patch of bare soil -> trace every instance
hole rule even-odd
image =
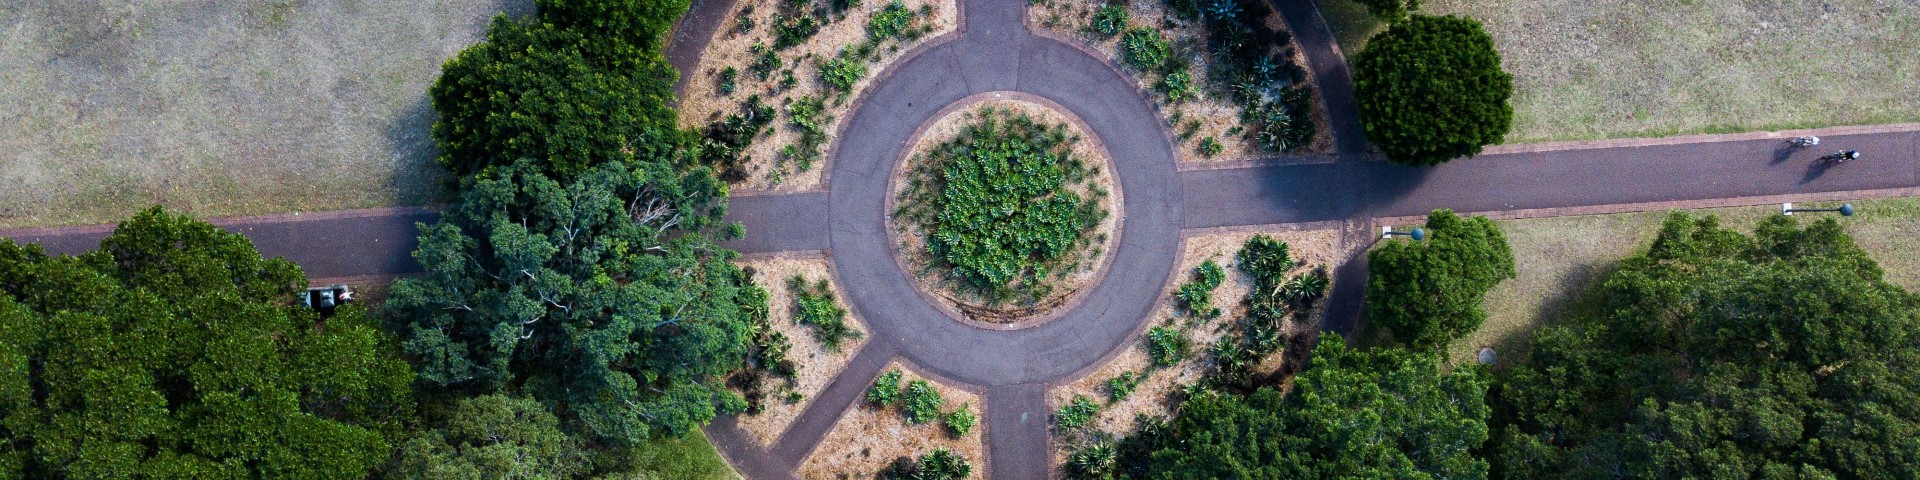
[[[984,425],[975,425],[968,434],[957,439],[950,436],[942,422],[932,422],[921,425],[910,425],[899,406],[877,409],[863,403],[852,408],[837,422],[834,428],[800,467],[799,476],[805,479],[860,479],[871,478],[897,458],[906,457],[917,458],[937,448],[945,448],[964,458],[973,466],[974,478],[984,478],[985,461],[983,437]],[[941,412],[949,412],[962,407],[972,410],[984,422],[984,406],[976,392],[943,384],[929,379],[945,402]],[[887,370],[902,369],[901,386],[923,378],[895,362]]]
[[[1141,416],[1167,418],[1183,398],[1182,387],[1199,382],[1213,367],[1204,352],[1227,336],[1227,326],[1245,310],[1243,301],[1251,290],[1253,277],[1238,269],[1234,259],[1244,242],[1257,234],[1264,234],[1289,244],[1291,255],[1299,265],[1292,274],[1304,273],[1324,265],[1331,276],[1343,255],[1339,230],[1239,232],[1186,238],[1174,287],[1190,278],[1191,272],[1204,261],[1212,260],[1227,270],[1226,280],[1213,292],[1214,305],[1222,309],[1220,317],[1202,324],[1182,316],[1171,294],[1163,295],[1153,312],[1156,326],[1178,326],[1191,343],[1185,359],[1169,367],[1153,367],[1144,336],[1096,371],[1065,386],[1056,387],[1049,392],[1049,406],[1054,412],[1080,394],[1104,405],[1089,425],[1057,433],[1052,459],[1055,468],[1061,468],[1070,452],[1100,440],[1122,437],[1134,431]],[[1108,381],[1128,371],[1144,377],[1125,400],[1109,403]],[[1315,308],[1304,321],[1295,318],[1285,330],[1286,337],[1311,340],[1325,308]],[[1255,370],[1256,375],[1269,375],[1288,361],[1305,361],[1304,355],[1288,355],[1293,341],[1288,349],[1269,353]]]
[[[842,14],[826,18],[818,33],[796,46],[776,52],[784,70],[789,70],[796,84],[782,88],[783,73],[778,70],[762,79],[751,71],[756,58],[753,48],[757,43],[771,48],[775,41],[776,18],[781,11],[782,0],[740,0],[728,15],[729,19],[703,53],[699,66],[684,75],[692,76],[678,106],[680,124],[690,127],[705,126],[741,110],[748,97],[755,94],[778,111],[770,132],[758,138],[742,151],[746,178],[731,183],[735,189],[794,191],[820,189],[836,131],[855,100],[888,66],[917,45],[953,31],[958,23],[955,0],[900,0],[909,11],[926,13],[913,20],[919,35],[911,39],[894,39],[881,42],[866,67],[866,74],[845,95],[833,94],[820,78],[820,66],[843,51],[868,40],[867,27],[870,17],[890,3],[886,0],[863,1]],[[824,126],[829,138],[819,147],[823,157],[805,168],[781,160],[785,147],[798,148],[802,130],[790,124],[788,106],[801,97],[825,97]],[[731,66],[738,72],[736,91],[730,94],[721,91],[723,71]],[[744,21],[753,28],[741,28]]]
[[[900,258],[917,280],[922,291],[931,293],[949,310],[973,320],[991,323],[1012,323],[1041,316],[1066,303],[1083,289],[1095,284],[1109,246],[1117,234],[1121,210],[1121,193],[1111,171],[1111,155],[1079,120],[1046,105],[1022,99],[991,98],[952,111],[928,125],[919,135],[900,167],[895,169],[890,179],[890,197],[904,203],[904,191],[913,180],[909,177],[927,160],[926,154],[941,144],[957,138],[964,128],[987,112],[1000,112],[1014,117],[1026,116],[1043,125],[1065,125],[1071,136],[1069,154],[1091,166],[1093,173],[1088,184],[1071,186],[1075,194],[1096,199],[1107,214],[1093,229],[1089,243],[1059,262],[1071,266],[1057,272],[1050,294],[1030,304],[993,304],[976,294],[968,293],[961,280],[945,274],[935,263],[927,248],[925,232],[911,221],[896,217],[892,222]]]
[[[1129,25],[1150,27],[1159,31],[1173,44],[1176,57],[1184,57],[1189,62],[1200,93],[1198,97],[1175,102],[1157,92],[1157,79],[1127,65],[1120,56],[1119,36],[1102,37],[1091,30],[1093,12],[1108,4],[1103,2],[1064,0],[1043,0],[1029,3],[1028,25],[1035,31],[1050,31],[1054,37],[1079,41],[1108,58],[1112,63],[1137,80],[1139,88],[1152,98],[1179,144],[1179,162],[1218,163],[1249,160],[1274,156],[1238,132],[1240,109],[1228,93],[1207,77],[1213,63],[1205,48],[1205,28],[1200,22],[1182,20],[1170,15],[1163,2],[1150,0],[1122,3],[1130,13]],[[1312,144],[1287,154],[1325,155],[1335,150],[1324,104],[1318,97],[1319,91],[1310,70],[1302,82],[1310,86],[1316,96],[1311,116],[1317,130]],[[1216,138],[1222,150],[1210,156],[1202,152],[1201,143],[1205,138]],[[1275,12],[1264,21],[1271,27],[1286,32],[1283,19]],[[1306,65],[1306,57],[1295,47],[1290,53],[1295,64]]]
[[[763,445],[771,445],[842,370],[851,357],[864,345],[866,328],[850,311],[846,320],[849,326],[863,333],[861,337],[844,339],[839,351],[829,351],[815,337],[812,328],[795,322],[795,301],[793,293],[786,285],[787,279],[799,274],[810,282],[830,278],[827,260],[823,258],[778,258],[738,262],[742,268],[752,269],[754,283],[769,292],[769,322],[773,328],[785,334],[793,346],[787,356],[797,365],[791,391],[802,395],[799,402],[789,402],[782,398],[785,392],[774,389],[764,405],[764,410],[757,414],[739,416],[737,425]],[[836,298],[846,298],[837,285],[833,285]]]

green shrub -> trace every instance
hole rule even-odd
[[[970,404],[964,404],[957,409],[945,415],[944,421],[948,434],[953,438],[959,438],[967,435],[976,424],[978,419],[975,413],[971,411]]]
[[[1188,345],[1188,341],[1178,329],[1170,327],[1152,327],[1148,333],[1148,341],[1149,353],[1154,365],[1163,367],[1172,366],[1184,359]]]
[[[1213,157],[1223,152],[1224,146],[1215,137],[1209,136],[1202,139],[1199,143],[1199,150],[1205,157]]]
[[[1187,68],[1180,68],[1168,73],[1157,85],[1161,93],[1166,96],[1169,102],[1177,103],[1195,97],[1196,91],[1191,74]]]
[[[1295,260],[1290,257],[1290,248],[1287,243],[1275,239],[1266,235],[1256,235],[1243,243],[1241,250],[1237,254],[1237,262],[1240,269],[1254,278],[1256,289],[1276,285],[1281,282],[1285,274],[1296,266]]]
[[[751,143],[768,129],[775,116],[774,107],[764,104],[759,95],[752,95],[742,104],[740,112],[730,114],[721,121],[703,127],[699,154],[703,163],[714,166],[722,178],[730,180],[744,178],[746,174],[744,167],[746,163],[741,154]]]
[[[812,327],[815,336],[828,351],[838,351],[846,338],[860,338],[863,334],[846,323],[847,310],[839,305],[826,279],[822,279],[810,285],[803,277],[796,275],[788,279],[788,287],[795,297],[794,318],[797,323]]]
[[[1060,427],[1069,429],[1084,426],[1092,422],[1100,411],[1100,406],[1084,395],[1077,395],[1057,412],[1056,419]]]
[[[1178,287],[1175,293],[1175,297],[1181,308],[1194,317],[1202,319],[1210,319],[1218,317],[1222,311],[1212,304],[1212,292],[1225,280],[1225,272],[1215,261],[1207,260],[1195,268],[1192,278]]]
[[[1254,106],[1242,109],[1242,123],[1251,126],[1246,133],[1262,148],[1269,151],[1284,151],[1304,147],[1311,143],[1317,129],[1311,118],[1312,104],[1311,91],[1302,86],[1280,89],[1278,101],[1263,101]]]
[[[1121,401],[1128,397],[1143,379],[1143,376],[1134,371],[1129,370],[1121,373],[1111,378],[1107,381],[1107,385],[1109,394],[1109,403],[1113,403]]]
[[[1122,38],[1123,58],[1127,64],[1141,71],[1154,71],[1167,62],[1172,56],[1172,48],[1169,42],[1157,31],[1143,27],[1136,27],[1126,31]]]
[[[915,15],[899,0],[894,0],[880,10],[874,13],[870,18],[866,28],[868,36],[871,40],[876,42],[896,37],[908,33]]]
[[[1118,34],[1127,28],[1130,14],[1123,5],[1107,5],[1095,11],[1092,17],[1091,29],[1103,37],[1110,37]]]
[[[940,417],[940,408],[944,405],[944,401],[938,391],[928,381],[916,379],[907,384],[904,397],[906,418],[910,424],[924,424],[934,421]]]
[[[1463,17],[1414,15],[1374,36],[1352,61],[1355,96],[1367,138],[1394,162],[1413,165],[1432,165],[1478,154],[1484,145],[1499,143],[1511,127],[1513,111],[1509,103],[1512,92],[1512,76],[1501,69],[1501,59],[1493,41],[1477,21]]]
[[[784,68],[784,62],[775,50],[761,43],[755,43],[749,47],[749,53],[753,55],[754,59],[748,68],[759,80],[766,80],[771,78],[771,74]]]
[[[867,71],[866,61],[850,56],[848,51],[844,51],[834,58],[823,62],[820,69],[821,79],[838,95],[843,97],[849,93],[857,82],[866,75]]]
[[[796,99],[788,105],[788,113],[789,123],[801,132],[798,142],[783,150],[781,166],[791,163],[801,172],[807,171],[822,155],[821,150],[827,139],[827,126],[833,118],[824,114],[824,99],[817,96],[804,96]]]
[[[1487,315],[1481,306],[1486,291],[1516,275],[1512,252],[1499,227],[1485,217],[1461,217],[1445,209],[1431,212],[1425,225],[1429,238],[1424,241],[1385,241],[1369,253],[1369,276],[1364,315],[1372,324],[1389,329],[1398,341],[1416,348],[1445,347],[1453,338],[1478,328]]]
[[[900,401],[902,372],[896,368],[880,375],[866,393],[865,400],[871,405],[883,408],[892,405]]]
[[[1092,187],[1093,170],[1068,152],[1073,141],[1063,125],[1040,125],[1029,118],[984,108],[975,122],[966,126],[956,139],[937,146],[915,170],[911,185],[901,193],[899,215],[926,231],[926,247],[938,266],[964,282],[963,286],[993,302],[1011,299],[1029,304],[1048,293],[1053,277],[1065,274],[1074,253],[1091,240],[1090,230],[1107,214],[1096,199],[1105,193]],[[1086,198],[1075,190],[1091,192]]]
[[[904,457],[897,459],[881,472],[879,477],[884,480],[957,480],[968,478],[972,472],[972,467],[965,458],[943,448],[938,448],[922,456],[916,461]]]
[[[1405,21],[1412,12],[1418,10],[1420,4],[1420,0],[1354,0],[1365,7],[1370,14],[1384,22],[1390,24]]]
[[[817,33],[821,27],[820,20],[810,15],[800,15],[798,16],[776,16],[774,26],[776,37],[773,46],[774,50],[783,50],[797,46],[805,42]]]
[[[1071,453],[1064,468],[1066,474],[1066,478],[1074,480],[1110,480],[1116,477],[1118,463],[1116,450],[1111,442],[1099,442],[1084,448],[1078,449]]]

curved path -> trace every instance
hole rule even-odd
[[[1242,164],[1176,167],[1158,115],[1132,83],[1101,58],[1024,30],[1024,0],[963,0],[958,32],[896,63],[859,99],[834,151],[828,190],[793,194],[737,196],[728,217],[746,224],[752,236],[727,245],[750,254],[809,251],[830,253],[838,281],[873,334],[844,370],[770,447],[759,445],[722,417],[707,432],[747,478],[789,478],[888,363],[900,358],[930,377],[984,388],[989,478],[1047,478],[1049,462],[1047,388],[1072,380],[1136,337],[1154,300],[1164,293],[1182,236],[1227,229],[1297,227],[1341,229],[1350,253],[1329,301],[1324,329],[1349,334],[1356,324],[1365,277],[1364,250],[1381,224],[1411,223],[1435,207],[1512,218],[1895,196],[1920,196],[1920,124],[1816,129],[1825,144],[1864,151],[1870,158],[1828,170],[1809,162],[1816,152],[1782,150],[1783,139],[1806,132],[1779,132],[1493,147],[1484,156],[1435,168],[1410,168],[1380,162],[1366,152],[1340,51],[1310,1],[1275,2],[1303,50],[1329,110],[1339,155],[1331,164],[1283,158]],[[923,301],[894,261],[884,226],[886,179],[914,127],[950,103],[975,93],[1012,90],[1045,97],[1084,119],[1112,153],[1122,190],[1124,217],[1106,279],[1060,319],[1013,332],[979,329],[947,319]],[[414,224],[437,218],[432,208],[392,208],[211,220],[219,226],[248,235],[264,254],[295,259],[318,283],[413,274]],[[692,78],[700,51],[722,23],[734,0],[699,0],[673,35],[669,58]],[[46,244],[51,254],[93,250],[111,225],[0,231],[0,237]]]

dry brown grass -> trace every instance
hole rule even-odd
[[[925,155],[940,144],[957,138],[963,130],[988,110],[1012,116],[1026,116],[1043,125],[1065,125],[1071,136],[1069,154],[1091,165],[1095,172],[1087,186],[1073,186],[1070,190],[1084,197],[1096,198],[1107,215],[1092,230],[1092,243],[1061,262],[1073,264],[1054,280],[1052,293],[1030,305],[990,305],[984,298],[965,292],[960,280],[939,274],[927,249],[924,232],[909,221],[894,217],[897,245],[908,272],[914,273],[923,291],[931,292],[949,309],[975,320],[993,323],[1011,323],[1039,316],[1065,303],[1095,280],[1106,257],[1108,246],[1118,231],[1122,193],[1112,175],[1110,154],[1086,130],[1085,126],[1063,112],[1032,101],[1001,98],[992,98],[957,109],[928,124],[905,157],[905,164],[895,169],[890,181],[892,198],[900,199],[912,173],[926,160]],[[1095,191],[1104,191],[1106,195],[1094,195]]]
[[[167,1],[54,0],[0,3],[0,156],[0,228],[101,223],[123,219],[155,203],[202,217],[422,204],[440,200],[444,174],[427,131],[435,117],[425,93],[446,59],[483,37],[488,19],[504,10],[522,14],[532,10],[531,0],[441,0],[375,3],[343,0]]]
[[[1457,362],[1469,361],[1480,346],[1495,347],[1502,365],[1526,361],[1532,330],[1563,315],[1574,298],[1593,287],[1625,257],[1644,251],[1651,243],[1668,212],[1633,213],[1498,221],[1515,257],[1517,277],[1502,283],[1487,293],[1484,306],[1489,316],[1479,329],[1453,342],[1448,355]],[[1911,240],[1920,233],[1920,197],[1853,201],[1859,213],[1840,222],[1848,233],[1881,265],[1889,282],[1913,290],[1920,290],[1920,251]],[[1749,234],[1761,219],[1778,214],[1778,205],[1688,211],[1693,215],[1716,214],[1726,227]],[[1804,204],[1808,208],[1832,208],[1834,203]]]
[[[1177,136],[1180,162],[1211,163],[1239,161],[1272,156],[1241,135],[1230,134],[1229,130],[1239,125],[1239,108],[1226,92],[1216,90],[1206,76],[1212,62],[1205,51],[1203,27],[1200,23],[1169,17],[1163,2],[1147,1],[1125,3],[1130,13],[1129,25],[1155,27],[1174,45],[1176,55],[1187,57],[1201,95],[1178,103],[1170,102],[1154,88],[1159,79],[1127,66],[1120,57],[1119,36],[1103,39],[1090,31],[1092,13],[1108,3],[1102,2],[1063,0],[1043,0],[1029,5],[1028,25],[1035,30],[1051,30],[1059,36],[1078,40],[1107,55],[1110,61],[1137,80],[1139,89],[1149,93],[1163,115],[1169,132]],[[1316,98],[1311,118],[1317,127],[1313,143],[1290,154],[1329,154],[1334,147],[1324,105]],[[1209,137],[1217,138],[1224,149],[1210,158],[1199,151],[1200,140]],[[1283,21],[1276,12],[1267,19],[1269,26],[1286,31]],[[1305,56],[1295,49],[1291,61],[1305,66]],[[1309,71],[1305,84],[1314,84]]]
[[[967,459],[974,469],[974,478],[984,478],[985,460],[983,451],[984,411],[979,395],[975,392],[930,380],[946,402],[941,412],[947,412],[965,406],[975,412],[982,421],[966,435],[957,439],[950,437],[940,421],[916,426],[908,423],[899,406],[878,410],[864,404],[851,408],[801,466],[799,476],[806,479],[833,479],[870,478],[898,457],[917,457],[938,448],[945,448]],[[898,368],[904,372],[901,385],[923,378],[895,361],[887,370]]]
[[[829,267],[825,258],[777,258],[738,262],[742,267],[753,269],[753,282],[769,292],[769,322],[773,328],[785,334],[793,344],[788,357],[797,364],[792,390],[804,395],[800,402],[788,403],[778,398],[780,394],[770,394],[761,413],[738,417],[738,427],[764,445],[771,445],[842,370],[846,364],[865,342],[866,325],[850,312],[846,321],[849,326],[863,333],[862,337],[845,339],[839,351],[828,351],[815,337],[812,328],[798,323],[794,319],[794,296],[785,281],[798,274],[810,282],[829,278]],[[837,298],[847,298],[835,283],[833,289]]]
[[[1107,380],[1127,371],[1145,373],[1145,378],[1124,401],[1105,405],[1094,421],[1087,426],[1063,433],[1054,444],[1053,464],[1057,469],[1072,451],[1098,438],[1123,436],[1135,430],[1137,416],[1167,417],[1182,386],[1198,382],[1212,368],[1201,354],[1226,335],[1222,328],[1243,312],[1243,300],[1250,291],[1253,278],[1234,266],[1234,258],[1243,243],[1256,234],[1264,234],[1289,244],[1291,255],[1301,264],[1294,273],[1302,273],[1318,266],[1326,266],[1330,276],[1337,261],[1344,257],[1339,230],[1275,231],[1244,232],[1188,237],[1178,266],[1179,282],[1184,282],[1196,266],[1210,259],[1227,269],[1227,279],[1214,292],[1214,304],[1223,310],[1220,317],[1200,326],[1181,318],[1171,294],[1163,295],[1152,313],[1156,325],[1180,324],[1191,342],[1188,357],[1172,367],[1153,368],[1143,339],[1094,372],[1067,385],[1049,391],[1049,408],[1055,411],[1079,394],[1103,403],[1109,398]],[[1324,315],[1318,307],[1304,322],[1296,320],[1287,329],[1288,335],[1309,333]],[[1262,362],[1262,373],[1272,372],[1285,352],[1275,351]]]
[[[867,73],[842,100],[834,100],[819,77],[819,64],[868,38],[865,29],[869,16],[889,3],[884,0],[865,1],[825,25],[809,41],[779,53],[787,67],[792,69],[798,85],[783,91],[776,90],[780,76],[777,71],[767,80],[759,80],[748,70],[754,59],[749,50],[754,43],[773,44],[773,18],[783,0],[741,0],[728,15],[729,20],[705,50],[698,67],[684,75],[693,76],[679,105],[680,124],[691,127],[706,125],[736,111],[749,95],[757,94],[781,112],[773,124],[771,133],[755,140],[742,154],[750,158],[744,166],[748,178],[733,184],[734,189],[796,191],[818,189],[831,160],[823,155],[831,150],[840,122],[845,120],[851,103],[892,63],[918,43],[928,41],[955,29],[957,10],[955,0],[901,0],[912,11],[930,5],[934,11],[923,23],[931,30],[914,41],[890,40],[880,47],[867,68]],[[829,97],[823,114],[835,119],[826,126],[830,138],[822,148],[823,158],[805,171],[781,171],[777,164],[781,148],[798,143],[800,131],[788,124],[784,106],[794,99],[808,95]],[[719,91],[719,77],[727,66],[740,71],[738,90],[730,96]],[[756,27],[749,33],[739,33],[739,18],[753,18]]]

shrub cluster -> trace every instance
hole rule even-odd
[[[1143,376],[1137,372],[1129,370],[1121,373],[1109,379],[1106,384],[1109,395],[1108,403],[1117,403],[1127,398],[1143,380]]]
[[[1060,427],[1068,429],[1077,428],[1091,423],[1096,417],[1100,410],[1100,405],[1084,395],[1077,395],[1066,405],[1062,406],[1056,414],[1056,421]]]
[[[1184,359],[1190,342],[1179,329],[1165,326],[1150,327],[1147,337],[1150,358],[1155,366],[1164,367],[1172,366]]]
[[[797,323],[812,327],[815,336],[828,351],[838,351],[845,340],[851,338],[858,339],[864,334],[846,324],[847,310],[839,305],[826,279],[810,284],[802,276],[796,275],[788,279],[787,284],[795,299],[794,318]]]
[[[925,424],[940,418],[940,408],[944,405],[944,401],[939,393],[928,381],[916,379],[910,382],[906,387],[903,398],[905,415],[910,424]]]
[[[1225,281],[1225,270],[1212,260],[1207,260],[1195,268],[1192,278],[1178,287],[1175,293],[1175,298],[1183,309],[1191,316],[1204,320],[1218,317],[1222,311],[1212,303],[1212,292]]]
[[[968,434],[978,421],[976,414],[972,411],[969,404],[964,404],[957,409],[949,413],[944,417],[943,422],[947,428],[948,435],[953,438],[960,438]]]
[[[897,459],[878,475],[883,480],[960,480],[970,477],[973,468],[966,459],[943,448],[938,448],[916,460],[903,457]]]

